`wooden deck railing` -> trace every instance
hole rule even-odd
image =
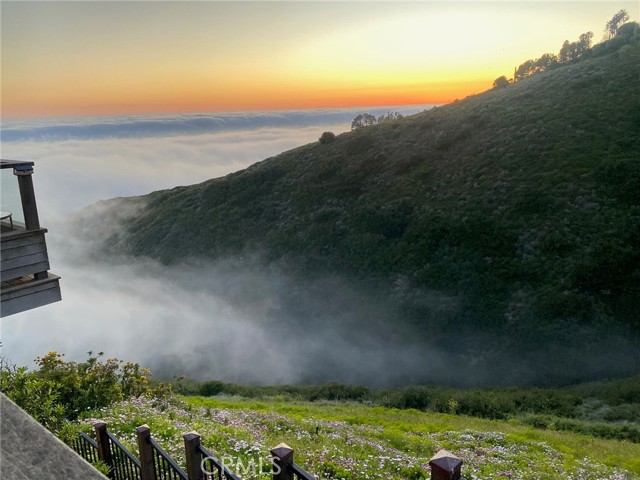
[[[109,479],[117,480],[241,480],[240,476],[233,472],[211,452],[202,446],[200,436],[194,431],[183,435],[186,463],[186,470],[179,466],[151,436],[150,428],[145,425],[138,427],[136,431],[140,460],[125,448],[107,429],[106,423],[99,421],[94,424],[97,442],[83,432],[71,445],[77,453],[90,462],[101,461],[109,468]],[[272,460],[272,480],[319,480],[318,476],[310,474],[294,462],[294,450],[286,444],[282,443],[270,451]],[[461,480],[462,460],[446,450],[440,450],[429,462],[431,470],[431,480]]]

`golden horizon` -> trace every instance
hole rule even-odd
[[[632,17],[637,17],[639,7],[632,2],[576,4],[546,4],[538,2],[459,3],[415,2],[287,3],[265,2],[52,2],[8,2],[2,6],[2,118],[18,118],[216,111],[278,110],[431,104],[444,104],[490,89],[494,79],[511,73],[516,65],[549,51],[557,52],[565,39],[573,39],[586,30],[600,30],[619,6],[627,8]]]

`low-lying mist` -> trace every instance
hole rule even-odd
[[[122,216],[133,215],[142,205],[132,202],[130,211],[119,205],[120,216],[103,216],[107,203],[94,206],[72,219],[48,226],[58,234],[49,236],[48,243],[53,272],[62,276],[63,301],[2,319],[3,356],[19,365],[31,365],[34,358],[50,351],[62,352],[71,360],[85,360],[88,350],[149,366],[157,378],[166,379],[183,375],[196,380],[213,379],[237,383],[267,384],[335,382],[385,388],[421,383],[467,386],[557,384],[634,372],[638,365],[629,355],[638,349],[617,332],[583,331],[569,342],[556,342],[555,334],[569,340],[570,334],[550,329],[544,333],[549,343],[530,344],[525,333],[509,347],[501,348],[505,335],[457,328],[457,318],[464,314],[463,300],[436,292],[413,291],[402,277],[390,283],[359,280],[335,273],[301,274],[285,262],[268,263],[257,253],[214,260],[196,257],[168,266],[148,258],[104,254],[102,240],[118,230]],[[406,305],[421,302],[419,318],[407,317]],[[102,221],[96,225],[87,221],[93,214]],[[526,349],[513,350],[514,345],[526,345]]]
[[[65,353],[68,359],[83,359],[89,350],[140,363],[151,368],[157,377],[166,378],[183,375],[196,379],[219,379],[229,382],[272,383],[333,382],[386,386],[404,383],[442,366],[441,354],[417,344],[411,345],[405,332],[400,331],[388,320],[395,315],[378,295],[347,283],[338,276],[325,276],[303,282],[274,266],[268,267],[256,256],[215,261],[194,258],[178,265],[166,266],[149,259],[102,256],[67,224],[51,225],[56,231],[65,230],[65,235],[52,236],[49,243],[54,272],[62,276],[63,301],[4,319],[2,338],[5,355],[17,364],[29,364],[37,356],[53,350]]]
[[[571,344],[554,342],[550,331],[548,344],[532,345],[525,351],[504,351],[496,339],[481,331],[458,330],[455,326],[461,300],[433,292],[411,293],[401,279],[389,285],[353,279],[337,274],[300,275],[285,264],[267,263],[257,254],[213,260],[194,257],[168,267],[152,259],[104,255],[100,242],[117,228],[117,222],[88,230],[81,217],[50,227],[65,234],[50,236],[49,247],[54,272],[62,276],[63,301],[3,319],[3,355],[19,365],[32,365],[32,359],[49,351],[63,352],[69,360],[85,360],[87,351],[104,352],[106,356],[137,362],[152,369],[156,378],[167,379],[183,375],[192,379],[258,384],[341,383],[383,388],[422,383],[462,386],[557,384],[611,374],[625,374],[625,360],[635,348],[620,335],[581,337]],[[418,295],[422,303],[421,326],[408,321],[403,306],[409,295]],[[629,374],[636,368],[628,361]],[[90,208],[93,212],[104,205]]]

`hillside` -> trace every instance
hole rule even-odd
[[[629,35],[594,48],[590,59],[540,73],[516,83],[406,118],[340,135],[332,143],[304,145],[227,176],[196,185],[155,192],[137,199],[117,199],[102,205],[99,217],[85,211],[82,222],[106,222],[110,207],[139,206],[136,215],[119,222],[123,227],[105,242],[110,252],[152,257],[172,265],[193,257],[218,258],[259,256],[263,262],[303,281],[323,275],[336,275],[375,293],[392,311],[385,320],[403,338],[443,346],[454,353],[449,367],[466,372],[468,383],[554,383],[640,372],[640,42],[637,28],[625,30]],[[492,370],[492,381],[482,375]]]

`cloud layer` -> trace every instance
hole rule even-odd
[[[338,278],[321,278],[302,283],[275,268],[265,266],[257,259],[225,259],[216,263],[200,260],[170,268],[146,259],[119,258],[97,259],[89,253],[94,247],[78,237],[68,215],[101,199],[142,194],[159,189],[195,183],[232,172],[285,150],[317,140],[323,131],[348,131],[354,111],[339,112],[239,115],[225,117],[222,127],[203,133],[218,120],[195,115],[127,120],[107,119],[75,125],[15,125],[7,131],[13,140],[3,143],[3,157],[36,161],[34,180],[42,224],[49,229],[48,244],[53,272],[62,276],[62,302],[1,319],[3,354],[18,364],[29,366],[35,357],[55,349],[78,361],[90,350],[141,363],[167,376],[185,373],[192,377],[263,383],[309,381],[397,383],[400,370],[404,376],[438,366],[435,357],[425,362],[431,355],[403,342],[401,333],[389,331],[389,318],[395,314],[380,303],[375,292],[362,291]],[[119,225],[102,225],[107,231]]]
[[[51,230],[67,234],[50,236],[49,246],[56,273],[62,276],[63,301],[2,319],[3,354],[18,364],[31,365],[34,358],[50,351],[64,352],[69,359],[85,359],[87,351],[103,351],[109,356],[142,363],[164,378],[185,374],[191,378],[267,384],[305,382],[336,382],[378,385],[396,385],[442,367],[438,355],[411,345],[389,320],[394,314],[374,292],[368,292],[332,276],[301,281],[272,266],[262,264],[259,258],[229,259],[213,262],[200,259],[169,267],[148,259],[114,258],[96,260],[89,252],[90,247],[62,225],[55,224]]]
[[[300,128],[339,124],[348,126],[353,118],[364,111],[378,116],[391,111],[397,111],[403,114],[413,114],[429,107],[425,106],[378,107],[365,108],[308,110],[292,111],[266,111],[243,113],[211,113],[172,115],[151,115],[73,118],[20,121],[5,121],[2,128],[2,141],[6,143],[31,140],[40,141],[79,140],[79,139],[92,140],[111,138],[168,137],[166,136],[209,134],[228,131],[247,131],[265,128]]]
[[[298,146],[316,141],[324,131],[342,132],[348,130],[357,109],[290,112],[261,112],[249,114],[201,115],[86,118],[59,124],[52,120],[36,122],[4,122],[2,130],[2,158],[36,161],[34,179],[43,223],[107,198],[142,195],[152,191],[197,183],[242,169],[256,162]],[[421,111],[421,106],[398,109],[407,113]],[[3,193],[3,204],[12,202]],[[369,109],[376,114],[383,109]]]

